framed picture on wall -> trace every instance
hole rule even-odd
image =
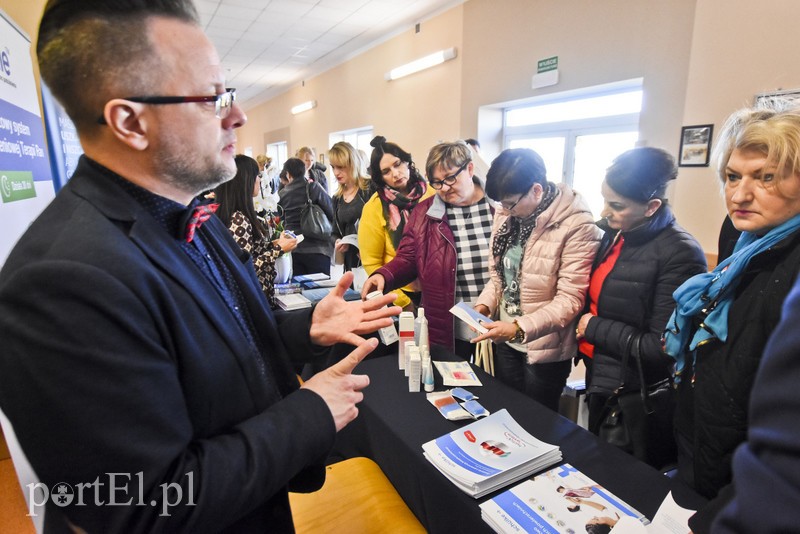
[[[713,124],[702,125],[684,126],[681,131],[681,138],[679,156],[679,166],[684,167],[700,167],[709,166],[710,150],[713,132]]]
[[[800,89],[793,89],[789,90],[762,93],[755,95],[754,104],[757,106],[771,107],[773,101],[789,102],[793,104],[800,104]]]

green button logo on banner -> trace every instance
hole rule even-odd
[[[3,203],[7,203],[36,197],[36,190],[34,184],[32,172],[28,171],[0,171],[0,195]]]

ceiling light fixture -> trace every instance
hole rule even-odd
[[[306,102],[299,104],[291,108],[291,113],[294,115],[313,109],[317,106],[317,100],[311,100]]]
[[[391,81],[420,71],[440,64],[455,58],[457,55],[456,47],[453,47],[448,49],[442,50],[416,60],[391,70],[385,74],[385,80]]]

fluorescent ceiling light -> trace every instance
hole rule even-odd
[[[311,100],[306,102],[299,104],[291,108],[291,113],[294,115],[310,110],[316,107],[317,103],[316,100]]]
[[[388,81],[394,80],[443,63],[456,57],[457,53],[456,48],[454,47],[448,49],[442,50],[416,60],[391,70],[385,74],[385,79]]]

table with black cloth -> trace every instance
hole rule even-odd
[[[447,421],[427,399],[424,392],[409,393],[407,379],[399,369],[396,355],[363,361],[354,372],[368,375],[371,380],[363,401],[359,406],[359,417],[338,434],[334,457],[366,456],[376,461],[409,507],[430,533],[492,532],[487,524],[482,521],[479,504],[500,492],[496,492],[476,500],[459,489],[423,457],[422,444],[470,423],[471,421]],[[523,428],[542,441],[558,445],[561,449],[564,462],[568,462],[651,519],[670,489],[679,505],[696,510],[705,500],[677,481],[671,479],[613,446],[603,443],[595,436],[571,421],[555,413],[476,368],[476,372],[484,386],[466,388],[479,396],[479,403],[492,412],[505,408]],[[453,360],[457,358],[434,346],[432,350],[434,360]],[[436,391],[447,389],[436,371]]]

